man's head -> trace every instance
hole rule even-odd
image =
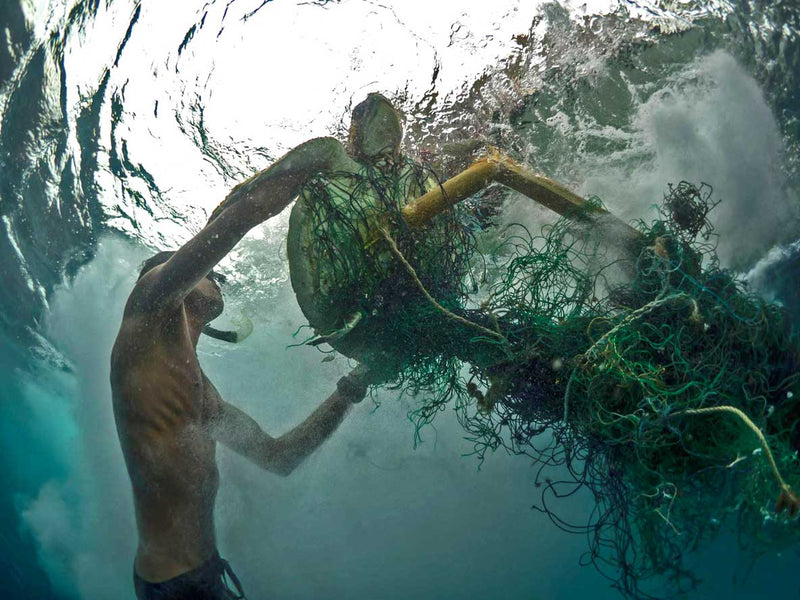
[[[184,305],[188,313],[203,322],[208,323],[220,315],[224,307],[220,286],[225,280],[224,276],[211,270],[204,279],[197,283],[194,289],[184,298]],[[142,263],[137,281],[141,280],[149,271],[165,263],[174,255],[176,251],[161,251],[149,258]]]
[[[398,155],[402,139],[403,129],[400,114],[385,97],[373,92],[353,109],[349,138],[350,145],[353,156],[360,160],[373,161],[384,156],[393,158]]]

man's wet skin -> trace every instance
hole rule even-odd
[[[112,353],[112,389],[115,417],[122,447],[133,485],[139,540],[135,568],[143,579],[156,582],[170,579],[195,567],[210,557],[215,549],[213,509],[218,486],[218,473],[215,460],[216,444],[212,432],[219,409],[219,395],[201,370],[195,349],[203,324],[221,314],[223,305],[220,290],[210,279],[202,279],[177,310],[125,319]],[[140,285],[146,286],[160,267],[156,267],[144,276]]]

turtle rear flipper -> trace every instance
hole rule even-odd
[[[359,311],[350,316],[343,327],[328,334],[322,335],[310,341],[306,344],[313,346],[317,346],[326,343],[334,347],[340,341],[358,325],[363,318],[364,314]]]

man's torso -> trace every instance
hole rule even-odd
[[[144,580],[164,581],[196,567],[211,556],[215,550],[213,510],[218,483],[218,473],[215,460],[215,443],[210,431],[211,400],[209,392],[211,385],[201,371],[182,309],[164,322],[148,322],[146,316],[127,317],[123,322],[112,353],[111,378],[115,419],[124,456],[132,483],[139,539],[135,569]]]

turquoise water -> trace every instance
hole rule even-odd
[[[723,202],[715,216],[723,262],[799,316],[798,143],[800,139],[800,11],[794,2],[689,2],[673,8],[657,2],[494,3],[342,2],[207,2],[8,0],[0,5],[0,244],[2,343],[0,359],[0,508],[0,598],[133,598],[130,577],[135,539],[130,491],[109,410],[108,354],[137,265],[154,248],[175,248],[199,228],[230,187],[301,141],[317,135],[342,135],[351,105],[373,90],[392,96],[406,112],[409,153],[439,142],[479,138],[499,144],[584,194],[597,194],[623,219],[648,218],[669,181],[709,181]],[[586,539],[561,532],[530,507],[537,499],[531,467],[524,458],[494,454],[479,469],[453,413],[442,414],[416,450],[406,414],[414,401],[382,392],[380,409],[362,404],[319,452],[290,479],[272,478],[224,450],[220,454],[222,485],[216,509],[220,550],[233,564],[251,598],[600,598],[621,597],[593,568],[579,566]],[[246,238],[222,266],[232,279],[223,327],[245,312],[253,317],[257,331],[237,348],[205,339],[199,349],[202,364],[227,399],[249,411],[272,434],[290,429],[324,398],[347,367],[342,358],[325,363],[310,349],[286,349],[303,318],[290,291],[284,247],[288,215],[284,213]],[[704,580],[690,598],[759,598],[774,594],[800,595],[796,551],[751,561],[730,536],[688,558]],[[504,219],[534,225],[552,218],[512,195],[504,205]],[[580,523],[592,510],[588,496],[565,502],[564,513]]]

